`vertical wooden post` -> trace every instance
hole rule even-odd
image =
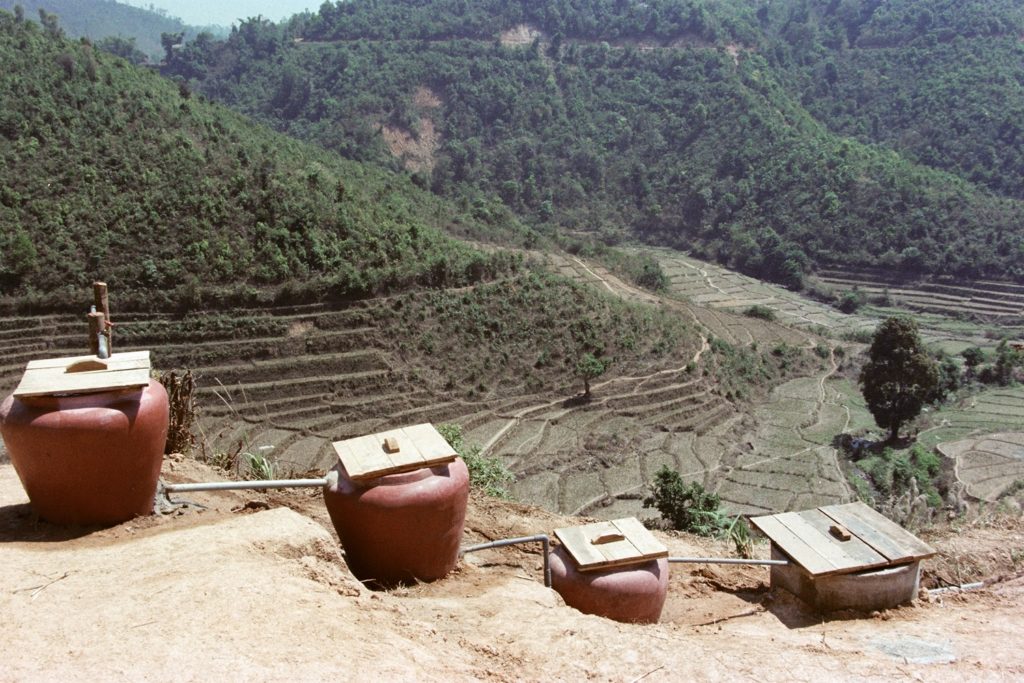
[[[95,356],[99,356],[99,342],[98,338],[100,334],[104,332],[105,324],[105,317],[103,313],[99,312],[91,312],[87,314],[89,325],[89,343],[90,353]]]
[[[107,343],[107,349],[111,356],[113,352],[112,345],[112,329],[109,324],[110,320],[110,314],[107,283],[98,281],[93,283],[94,297],[94,302],[97,312],[102,313],[104,317],[101,332],[106,337]]]

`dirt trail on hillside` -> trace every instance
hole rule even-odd
[[[0,465],[0,604],[3,680],[50,680],[87,674],[91,679],[145,681],[293,680],[563,680],[658,681],[740,679],[805,681],[910,678],[920,680],[1009,679],[1024,676],[1024,579],[996,581],[982,591],[944,597],[873,615],[844,614],[822,620],[785,592],[768,592],[766,569],[672,565],[669,596],[661,623],[647,626],[621,624],[576,612],[542,584],[539,549],[527,546],[470,555],[450,577],[432,584],[378,593],[367,590],[349,574],[315,492],[193,494],[206,509],[186,508],[169,516],[143,518],[108,529],[71,533],[34,520],[10,465]],[[550,530],[574,521],[529,507],[472,497],[465,543]],[[967,529],[958,540],[959,552],[982,558],[1020,540],[1020,527]],[[680,534],[661,535],[673,554],[728,554],[728,548]],[[189,461],[170,462],[164,473],[169,479],[208,478],[214,474]]]

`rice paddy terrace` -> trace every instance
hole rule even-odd
[[[918,282],[901,279],[884,272],[856,270],[828,269],[818,274],[818,279],[837,290],[851,290],[855,288],[869,296],[885,297],[906,308],[952,316],[970,314],[994,320],[1024,318],[1024,285],[1005,282],[983,280],[966,282],[949,279],[940,279],[933,282]]]
[[[755,304],[772,309],[781,324],[836,339],[858,338],[873,330],[881,318],[914,310],[925,342],[954,354],[969,346],[993,347],[995,339],[1008,335],[1024,338],[1024,285],[983,281],[905,284],[883,273],[829,270],[815,276],[818,281],[837,292],[858,290],[869,302],[856,314],[845,314],[833,307],[787,290],[671,250],[645,250],[658,260],[669,279],[670,292],[700,306],[702,320],[714,327],[714,314],[723,311],[741,313]],[[878,303],[887,297],[889,304]]]
[[[403,424],[427,421],[460,423],[468,441],[501,458],[517,477],[511,489],[516,498],[562,512],[608,517],[652,514],[641,507],[647,484],[664,464],[718,492],[731,511],[758,514],[852,499],[832,442],[837,433],[873,426],[852,382],[838,378],[835,355],[818,375],[786,381],[755,406],[741,409],[702,368],[702,357],[714,339],[767,349],[779,345],[821,348],[823,331],[830,337],[874,327],[872,315],[847,316],[829,307],[674,252],[657,251],[674,295],[662,298],[629,285],[598,265],[567,255],[532,255],[555,271],[627,299],[665,306],[696,323],[704,342],[696,352],[623,374],[610,373],[594,382],[591,402],[574,401],[578,386],[542,395],[519,386],[472,397],[426,379],[402,352],[387,321],[395,315],[386,299],[372,300],[337,309],[321,304],[209,312],[179,318],[169,315],[117,316],[116,350],[151,349],[157,370],[190,368],[198,377],[202,443],[207,455],[255,453],[269,457],[282,475],[326,469],[336,460],[330,442]],[[29,359],[83,353],[85,324],[80,316],[52,316],[0,318],[0,337],[12,350],[0,366],[0,391],[10,392]],[[1021,424],[1024,420],[1024,394],[1015,399],[985,395],[960,410],[921,434],[927,444],[1018,428],[1006,422],[1004,400],[1020,400]],[[782,325],[737,313],[754,304],[771,307]],[[967,344],[974,339],[947,328],[931,327],[933,338]],[[972,467],[960,467],[965,482]]]
[[[574,399],[579,386],[567,386],[559,396],[514,392],[497,398],[469,398],[428,382],[402,354],[387,321],[395,315],[386,300],[374,300],[336,310],[320,305],[218,311],[179,318],[169,315],[116,315],[115,350],[150,349],[156,370],[191,369],[196,376],[202,417],[200,442],[208,455],[230,461],[245,453],[266,455],[283,475],[330,468],[336,457],[330,442],[403,424],[422,422],[452,422],[462,425],[472,443],[487,443],[491,452],[501,454],[519,478],[515,491],[525,499],[565,511],[581,510],[609,500],[623,491],[642,488],[653,472],[635,465],[643,459],[618,452],[622,439],[676,433],[699,439],[736,416],[733,404],[721,396],[713,382],[687,364],[700,360],[699,354],[659,364],[632,376],[615,376],[594,384],[595,400],[585,404]],[[0,318],[0,338],[16,349],[0,367],[0,390],[11,391],[27,363],[34,358],[79,355],[85,350],[84,320],[79,315]]]

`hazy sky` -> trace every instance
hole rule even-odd
[[[275,22],[305,10],[316,11],[324,0],[119,0],[127,4],[148,9],[151,4],[154,8],[166,10],[169,15],[180,18],[187,24],[199,26],[213,24],[228,26],[240,19],[261,15]]]

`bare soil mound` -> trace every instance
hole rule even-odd
[[[0,606],[5,680],[48,680],[83,673],[102,680],[301,680],[326,678],[404,680],[661,680],[714,679],[823,680],[912,677],[922,680],[1005,679],[1024,675],[1024,579],[1012,577],[1022,540],[1019,519],[963,527],[958,537],[928,537],[944,552],[928,570],[931,582],[957,567],[958,580],[992,579],[982,590],[961,594],[946,594],[880,614],[817,616],[785,593],[768,591],[766,569],[673,565],[669,597],[661,623],[650,626],[620,624],[574,611],[542,585],[540,549],[525,546],[470,555],[445,581],[387,592],[370,592],[350,575],[316,492],[192,494],[195,504],[103,530],[60,529],[34,519],[12,467],[0,464]],[[526,506],[473,497],[465,543],[544,531],[575,521]],[[680,534],[661,535],[673,554],[728,555],[728,548]],[[216,474],[188,460],[167,460],[165,479],[208,479]],[[964,557],[989,558],[984,565],[968,566]]]

